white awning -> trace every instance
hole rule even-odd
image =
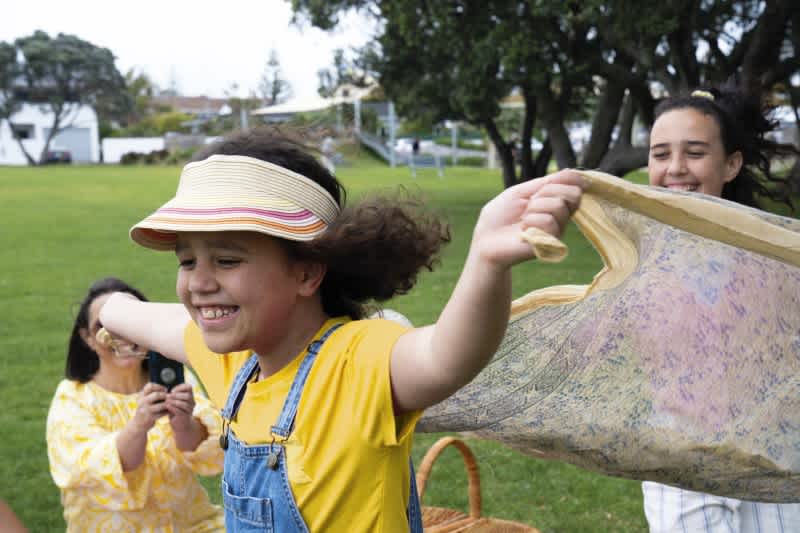
[[[339,99],[330,99],[314,95],[315,96],[301,97],[291,99],[281,104],[259,108],[251,112],[252,115],[274,115],[298,113],[322,110],[327,108],[334,104],[339,103]]]

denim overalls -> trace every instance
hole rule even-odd
[[[221,413],[223,418],[223,431],[220,442],[225,452],[222,492],[225,511],[226,532],[231,533],[265,532],[294,533],[307,533],[308,529],[294,500],[289,483],[283,443],[288,437],[293,429],[298,404],[308,375],[322,343],[342,324],[333,325],[318,341],[311,343],[294,379],[276,424],[271,427],[272,443],[268,445],[247,445],[239,441],[229,429],[230,422],[235,416],[243,398],[247,383],[257,370],[257,356],[253,354],[238,372],[231,387],[225,406]],[[421,515],[414,474],[412,465],[409,505],[407,511],[411,533],[422,533]],[[281,442],[275,443],[275,436],[280,438]],[[226,480],[235,485],[231,488]]]

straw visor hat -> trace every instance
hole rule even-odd
[[[249,156],[213,155],[204,160],[187,164],[183,169],[175,197],[131,229],[130,236],[138,244],[156,250],[175,250],[176,232],[253,231],[295,241],[310,241],[323,233],[339,214],[340,208],[330,193],[309,178],[277,165]]]

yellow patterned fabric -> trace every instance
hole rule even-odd
[[[137,407],[137,396],[113,393],[92,382],[84,384],[64,379],[57,388],[47,419],[47,441],[51,475],[60,490],[68,532],[201,532],[224,531],[224,516],[221,508],[210,503],[207,494],[194,475],[215,475],[222,471],[223,455],[218,444],[222,421],[207,399],[195,392],[195,415],[206,427],[210,436],[193,452],[181,452],[175,445],[172,429],[166,416],[159,419],[149,432],[144,464],[132,471],[123,473],[116,445],[117,435],[134,415]]]

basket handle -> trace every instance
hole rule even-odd
[[[481,494],[479,470],[475,456],[467,445],[462,440],[452,437],[442,437],[425,454],[416,475],[416,479],[418,496],[421,502],[423,497],[425,486],[434,462],[446,447],[451,445],[457,448],[462,456],[468,476],[469,517],[475,519],[481,518]]]

